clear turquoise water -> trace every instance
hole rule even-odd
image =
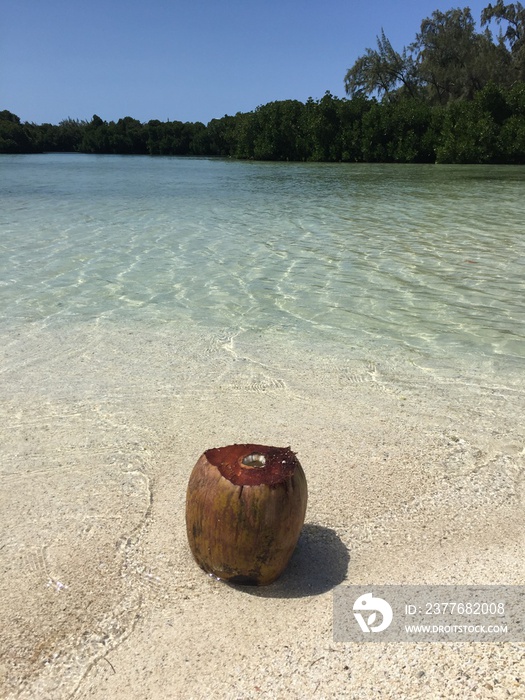
[[[241,328],[246,333],[271,333],[285,342],[361,347],[371,344],[434,364],[497,362],[499,370],[520,365],[525,355],[524,263],[525,259],[525,167],[278,164],[199,159],[58,155],[2,156],[0,160],[0,299],[3,329],[25,328],[29,323],[54,324],[89,321]]]
[[[155,605],[178,611],[181,596],[206,603],[203,578],[191,560],[185,539],[184,496],[190,469],[205,449],[238,441],[293,446],[307,471],[310,491],[309,522],[336,530],[344,546],[368,547],[372,530],[406,555],[418,578],[435,575],[418,548],[398,549],[410,531],[419,539],[419,522],[429,523],[420,540],[441,547],[443,534],[474,547],[465,576],[519,578],[516,550],[522,461],[525,334],[524,284],[525,168],[244,163],[219,160],[62,155],[0,156],[0,426],[0,583],[1,651],[11,688],[18,688],[18,667],[28,670],[23,691],[6,698],[71,698],[89,669],[130,634],[139,612]],[[474,539],[479,525],[485,533],[498,516],[510,541]],[[371,571],[388,578],[388,559],[373,564]],[[454,569],[459,550],[442,550]]]

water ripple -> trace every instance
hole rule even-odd
[[[0,188],[6,195],[1,227],[0,270],[0,301],[5,312],[4,323],[14,324],[29,320],[63,318],[135,317],[145,321],[208,323],[227,326],[242,320],[255,330],[289,322],[301,333],[313,326],[349,339],[371,336],[438,353],[451,346],[462,352],[525,354],[523,279],[525,207],[522,196],[525,168],[390,166],[239,163],[193,159],[104,158],[67,156],[4,157]]]

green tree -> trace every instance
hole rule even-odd
[[[339,100],[328,91],[316,104],[311,114],[310,123],[310,131],[311,145],[309,151],[308,158],[315,161],[338,161],[342,160],[342,152],[343,150],[340,111],[338,105]]]
[[[388,106],[386,110],[386,123],[385,127],[388,135],[387,148],[388,157],[393,161],[402,163],[431,162],[435,160],[434,142],[435,132],[433,131],[432,108],[418,100],[408,99]]]
[[[377,39],[377,49],[368,49],[345,74],[345,90],[350,97],[363,96],[377,96],[384,101],[421,97],[433,104],[442,105],[457,99],[470,99],[488,83],[509,84],[509,69],[512,57],[502,41],[495,43],[489,30],[478,33],[469,7],[462,9],[454,9],[446,12],[434,11],[430,17],[423,20],[415,41],[400,53],[395,50],[383,31]],[[493,18],[498,20],[504,15],[510,23],[506,35],[516,51],[522,45],[523,23],[518,5],[504,6],[499,2],[497,13],[494,8],[485,10],[483,16],[485,24]]]
[[[504,4],[502,0],[497,0],[495,5],[490,4],[483,10],[481,18],[482,26],[487,25],[494,20],[497,24],[505,26],[505,31],[500,33],[499,40],[499,44],[501,48],[507,48],[510,55],[510,63],[512,70],[512,80],[525,81],[525,9],[520,2]]]
[[[86,126],[86,122],[68,118],[59,122],[58,127],[56,128],[54,150],[65,152],[73,152],[78,150],[82,139],[83,132]]]
[[[236,140],[235,136],[236,126],[236,117],[226,115],[219,119],[214,119],[209,122],[207,126],[207,132],[209,147],[209,155],[224,156],[234,156],[236,148]]]
[[[384,106],[374,101],[363,116],[361,127],[361,142],[362,158],[364,162],[389,162],[387,143],[388,143],[388,135],[385,122],[385,110]]]
[[[498,151],[500,162],[519,164],[525,164],[525,83],[517,83],[508,92],[506,96],[506,101],[511,115],[504,121],[499,136]]]
[[[255,136],[253,142],[253,158],[260,160],[304,160],[307,156],[307,151],[305,147],[303,116],[304,105],[298,100],[286,100],[284,101],[275,101],[259,107],[255,110],[254,117]]]
[[[480,101],[458,101],[449,104],[444,114],[442,129],[438,139],[436,157],[437,163],[456,163],[460,164],[475,163],[483,164],[496,160],[499,130],[492,117],[484,108]]]
[[[341,155],[341,160],[349,162],[359,162],[363,160],[363,117],[371,108],[376,102],[361,96],[349,100],[343,99],[338,102],[338,107],[340,127]]]
[[[359,155],[351,159],[369,162],[397,162],[404,163],[435,162],[435,141],[437,124],[434,117],[437,108],[433,108],[418,99],[407,99],[391,103],[378,103],[374,101],[363,107],[359,128],[355,133],[359,135]]]
[[[137,154],[139,155],[147,153],[147,133],[141,122],[131,117],[127,116],[120,119],[115,123],[111,121],[107,128],[107,146],[108,152],[118,154]]]
[[[8,122],[19,125],[21,120],[18,116],[8,110],[3,110],[1,111],[0,112],[0,121],[3,122]]]
[[[400,92],[405,93],[413,97],[419,93],[419,80],[417,66],[412,55],[405,48],[401,54],[395,51],[382,29],[381,36],[377,36],[377,49],[366,48],[365,52],[345,74],[345,89],[347,94],[352,97],[361,96],[371,96],[376,94],[380,97],[390,98]]]
[[[27,153],[38,152],[40,149],[36,141],[36,134],[34,126],[20,123],[20,118],[16,115],[7,110],[0,111],[0,153]]]
[[[434,11],[431,17],[423,20],[412,49],[416,52],[419,72],[422,81],[426,87],[426,97],[432,104],[444,104],[457,99],[472,99],[475,93],[494,77],[495,66],[501,58],[488,33],[478,34],[469,7],[462,9],[454,9],[446,12]]]
[[[81,152],[98,154],[111,152],[110,147],[110,139],[109,141],[110,131],[107,122],[103,121],[99,116],[95,114],[90,122],[85,127],[79,149]]]
[[[244,159],[254,159],[254,147],[257,131],[256,117],[253,111],[247,113],[237,113],[235,117],[235,128],[234,132],[235,146],[233,155],[237,158]]]

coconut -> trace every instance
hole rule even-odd
[[[296,546],[304,521],[307,502],[307,482],[302,468],[292,449],[252,444],[243,444],[209,449],[199,458],[190,476],[186,501],[186,521],[189,544],[195,560],[203,570],[221,580],[244,585],[267,585],[277,579],[285,569]]]

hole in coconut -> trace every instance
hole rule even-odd
[[[266,461],[264,455],[258,453],[254,453],[247,456],[242,459],[242,464],[248,467],[253,468],[261,468],[265,466]]]

